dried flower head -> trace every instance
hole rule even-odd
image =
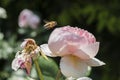
[[[36,42],[32,39],[25,39],[21,45],[21,47],[25,50],[29,52],[34,51],[37,47],[37,46]]]
[[[15,58],[12,62],[12,69],[16,70],[15,71],[19,69],[19,68],[24,69],[26,70],[27,74],[31,74],[30,73],[32,66],[32,59],[36,59],[38,55],[39,52],[40,54],[40,50],[41,50],[39,46],[38,47],[34,39],[27,38],[29,39],[25,39],[22,43],[21,46],[23,50],[22,51],[18,51],[16,54]]]
[[[16,54],[15,58],[12,63],[12,70],[13,68],[16,72],[19,68],[25,69],[28,75],[29,74],[30,74],[31,67],[32,65],[32,61],[30,56],[20,52],[19,50]]]

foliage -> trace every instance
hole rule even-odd
[[[44,80],[55,80],[56,78],[57,72],[58,74],[59,69],[57,65],[54,60],[53,60],[50,58],[49,57],[47,62],[43,57],[39,57],[39,61],[38,59],[39,63],[39,65],[41,68],[44,78]],[[33,66],[30,77],[24,76],[26,75],[24,71],[23,70],[19,70],[16,72],[12,72],[12,74],[10,78],[7,80],[17,80],[15,79],[20,78],[20,80],[29,80],[29,79],[33,80],[31,79],[35,80],[33,79],[38,80],[38,76],[36,70],[35,71],[35,67],[33,64],[34,68]],[[62,78],[59,80],[64,80],[64,77],[60,77]],[[59,75],[63,76],[61,74]]]

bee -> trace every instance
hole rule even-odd
[[[56,26],[57,24],[57,22],[55,21],[44,21],[46,24],[43,26],[47,29],[50,29]]]

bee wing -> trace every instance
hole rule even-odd
[[[45,20],[44,19],[45,26],[44,24],[44,28],[48,28],[49,24],[48,25],[49,21]]]
[[[48,23],[50,21],[44,20],[43,21],[44,23]]]
[[[56,23],[58,22],[54,21],[55,22],[55,26],[58,24]]]
[[[48,29],[52,28],[57,25],[57,22],[55,21],[51,21],[49,22],[44,20],[45,23],[47,23],[43,26],[47,29]]]
[[[46,28],[50,27],[49,26],[49,24],[47,23],[43,26]]]

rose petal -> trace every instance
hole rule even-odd
[[[76,56],[78,56],[83,59],[88,59],[92,58],[97,54],[99,47],[99,42],[98,42],[85,46],[80,47],[80,51],[79,49],[77,53],[76,51]]]
[[[25,65],[26,72],[29,76],[32,66],[31,62],[27,61],[23,64]]]
[[[25,40],[21,43],[20,47],[23,48],[25,47],[28,41],[26,40]]]
[[[60,30],[59,29],[61,28],[56,28],[51,34],[49,40],[48,41],[48,45],[51,51],[57,55],[62,56],[65,54],[65,55],[68,54],[68,50],[66,49],[67,45],[66,47],[67,44],[64,38],[64,36],[68,35],[70,33],[65,32],[67,33],[62,34],[60,33],[64,33]],[[59,35],[59,36],[58,37],[58,35]],[[61,54],[61,52],[62,52],[62,53]]]
[[[28,20],[28,22],[29,26],[33,29],[36,29],[37,28],[40,21],[40,18],[36,15],[35,14],[30,17],[32,18]]]
[[[87,77],[83,77],[76,79],[72,77],[70,77],[65,80],[93,80]]]
[[[86,53],[79,49],[77,50],[76,51],[73,55],[79,57],[81,59],[85,60],[90,58],[90,56],[86,54]]]
[[[78,58],[74,56],[70,55],[71,56],[65,56],[61,58],[60,65],[61,72],[62,72],[64,76],[68,77],[72,77],[71,76],[75,78],[77,78],[85,76],[89,69],[89,66],[85,63],[83,62]]]
[[[91,78],[85,77],[81,77],[81,78],[76,79],[78,80],[93,80]]]
[[[84,61],[90,66],[100,66],[105,65],[105,63],[101,61],[96,58],[94,58]]]
[[[12,65],[11,65],[13,70],[17,71],[20,66],[19,62],[18,64],[18,59],[16,58],[12,61]]]
[[[20,13],[18,21],[18,25],[21,27],[27,27],[29,25],[28,21],[30,20],[32,15],[33,15],[33,12],[27,9],[25,9]]]
[[[21,52],[19,51],[18,51],[15,56],[16,57],[18,57],[19,56]]]
[[[41,51],[46,55],[52,57],[56,57],[56,55],[51,52],[48,46],[48,44],[42,44],[41,46],[40,44]]]
[[[69,31],[64,30],[61,28],[56,28],[51,34],[49,39],[48,42],[49,47],[51,51],[57,55],[62,56],[63,56],[74,53],[76,50],[77,48],[78,50],[79,46],[81,46],[89,43],[87,41],[83,36],[78,36],[80,35],[76,33],[72,33]]]
[[[15,56],[15,57],[12,62],[12,69],[16,71],[17,69],[18,71],[18,67],[19,69],[21,65],[24,61],[25,62],[24,54],[19,54],[19,51],[18,51]]]

